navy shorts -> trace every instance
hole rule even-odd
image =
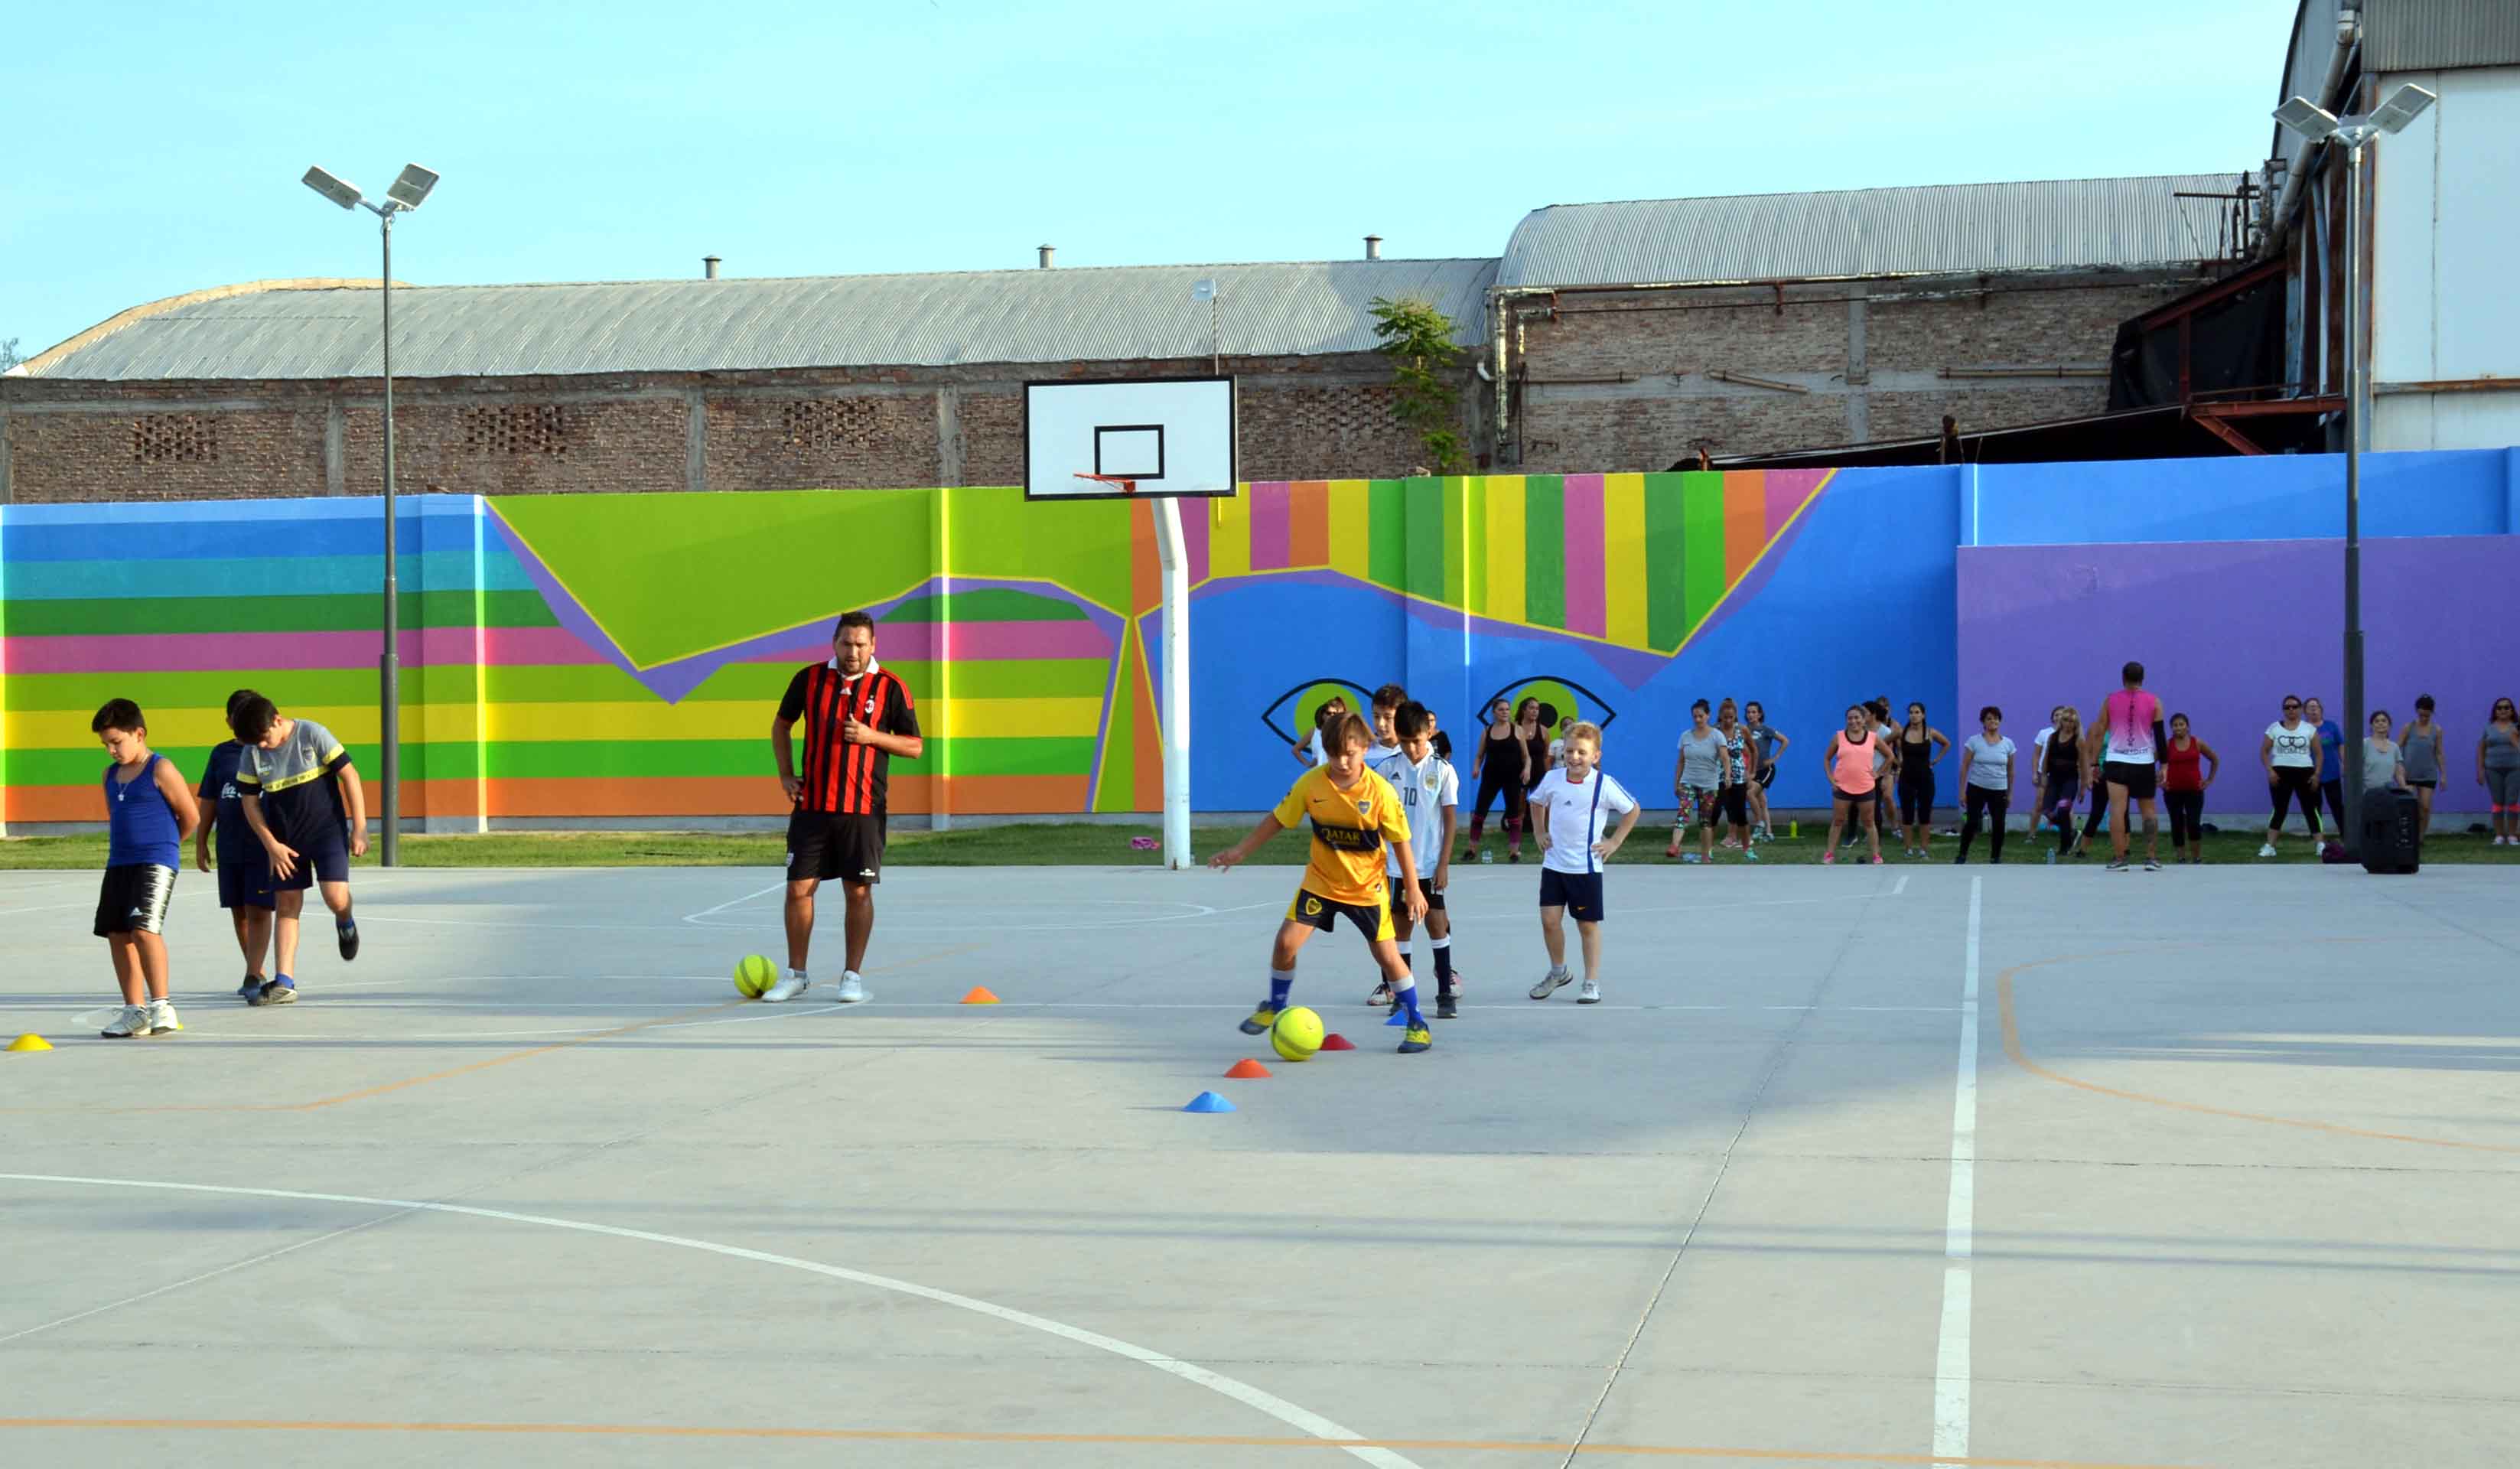
[[[232,909],[250,906],[269,910],[275,907],[274,885],[267,854],[259,846],[252,846],[240,850],[221,850],[217,853],[215,873],[221,908]]]
[[[1540,907],[1564,907],[1578,922],[1597,923],[1603,918],[1603,883],[1601,873],[1569,874],[1544,867],[1541,874]]]
[[[318,835],[299,834],[295,840],[282,839],[298,852],[291,875],[283,880],[274,875],[269,887],[272,892],[302,892],[319,882],[347,882],[349,877],[349,852],[346,833],[342,826],[328,822]]]

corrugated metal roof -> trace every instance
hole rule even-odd
[[[1423,297],[1458,322],[1462,344],[1478,342],[1493,258],[1147,266],[772,279],[396,288],[394,365],[397,378],[756,370],[823,366],[945,366],[1207,356],[1211,349],[1210,307],[1191,295],[1196,280],[1216,281],[1222,351],[1238,355],[1305,355],[1367,350],[1376,344],[1368,304],[1375,298]],[[180,299],[33,360],[30,375],[80,380],[373,378],[382,370],[377,290],[274,289]]]
[[[2175,192],[2229,192],[2239,179],[2235,173],[1960,185],[1556,206],[1534,210],[1517,227],[1500,265],[1497,285],[1508,288],[1699,283],[2139,266],[2211,257],[2222,248],[2217,202],[2174,199]]]
[[[2368,73],[2520,65],[2520,4],[2512,0],[2367,0],[2363,23],[2363,69]]]

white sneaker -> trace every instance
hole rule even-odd
[[[785,972],[784,977],[761,996],[763,1002],[782,1002],[793,999],[809,987],[811,982],[802,971],[790,969]]]
[[[2276,855],[2276,849],[2272,844],[2263,844],[2257,855],[2262,858],[2271,858]]]
[[[1574,981],[1570,971],[1561,966],[1551,970],[1529,991],[1529,997],[1538,1000],[1546,1000],[1558,988]]]
[[[130,1038],[147,1035],[151,1033],[148,1007],[144,1005],[127,1005],[121,1008],[115,1020],[99,1033],[102,1038]]]
[[[1599,987],[1596,981],[1587,978],[1580,988],[1577,1003],[1582,1004],[1599,1003],[1601,997]]]
[[[834,1002],[848,1004],[863,1002],[869,997],[860,974],[845,971],[833,993]]]
[[[151,1001],[147,1008],[148,1033],[154,1035],[180,1032],[182,1028],[178,1015],[170,1000],[159,999]]]

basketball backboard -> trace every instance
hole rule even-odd
[[[1057,381],[1028,383],[1025,388],[1025,493],[1031,499],[1140,496],[1232,496],[1237,490],[1235,383],[1231,376],[1094,382]]]

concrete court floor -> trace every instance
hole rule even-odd
[[[775,873],[746,870],[362,873],[366,954],[348,968],[312,942],[299,1005],[255,1011],[225,997],[239,969],[208,880],[187,873],[171,919],[183,1034],[145,1042],[86,1039],[112,1009],[89,873],[0,874],[0,1036],[39,1030],[58,1050],[0,1057],[0,1461],[15,1465],[511,1464],[1545,1466],[1570,1463],[2448,1466],[2510,1463],[2520,1433],[2520,903],[2508,869],[2447,867],[2400,880],[2305,867],[2163,872],[1901,866],[1616,870],[1602,1006],[1523,997],[1540,965],[1530,868],[1466,869],[1452,892],[1469,1003],[1424,1058],[1395,1057],[1353,937],[1315,941],[1296,989],[1362,1048],[1227,1082],[1227,1065],[1266,1049],[1238,1035],[1294,871],[897,870],[884,885],[870,1004],[734,1004],[732,959],[778,948]],[[1214,1117],[1177,1110],[1210,1086],[1240,1109]],[[957,1005],[979,983],[1009,1003]]]

